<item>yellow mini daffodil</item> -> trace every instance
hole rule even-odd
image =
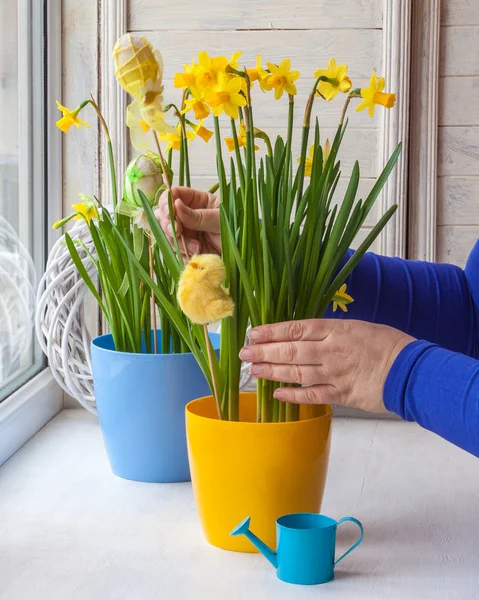
[[[185,108],[180,113],[185,114],[191,110],[194,110],[195,119],[200,120],[204,119],[210,114],[210,110],[208,106],[202,98],[193,97],[185,101]]]
[[[238,107],[242,107],[246,105],[246,99],[240,92],[242,88],[243,78],[238,76],[229,77],[224,73],[219,73],[218,83],[215,87],[213,91],[207,93],[205,98],[208,105],[212,108],[214,116],[219,117],[223,111],[230,117],[234,119],[238,119]]]
[[[224,72],[228,64],[228,59],[224,56],[210,57],[207,52],[203,51],[198,54],[198,69],[196,82],[198,87],[205,89],[212,89],[218,82],[219,74]]]
[[[343,284],[339,290],[336,293],[333,298],[333,312],[337,312],[336,311],[339,306],[343,312],[348,312],[347,305],[355,301],[346,291],[347,289],[347,284]]]
[[[376,105],[381,105],[387,108],[392,108],[395,103],[396,97],[394,93],[385,93],[383,92],[385,85],[385,79],[381,78],[377,79],[376,73],[373,73],[370,80],[370,84],[368,88],[362,88],[361,90],[362,102],[357,106],[356,111],[358,112],[368,108],[368,115],[373,118]]]
[[[83,126],[89,128],[90,125],[78,117],[81,108],[79,107],[72,111],[65,107],[61,105],[59,101],[56,101],[57,107],[61,111],[63,116],[56,122],[56,126],[64,133],[68,131],[73,124],[79,129]]]
[[[320,81],[317,87],[317,90],[328,102],[335,98],[339,91],[343,93],[346,93],[350,91],[352,84],[351,80],[347,75],[348,67],[344,64],[338,66],[334,58],[330,58],[327,69],[319,69],[314,72],[314,77],[318,78],[321,76],[328,78],[328,81]]]
[[[79,220],[84,219],[89,225],[92,219],[98,219],[99,215],[98,210],[93,200],[82,194],[78,194],[83,201],[83,202],[71,205],[73,209],[77,214],[73,217],[75,220]]]
[[[233,53],[230,59],[227,63],[227,66],[229,66],[237,70],[239,65],[239,59],[242,55],[242,54],[241,50],[237,52]]]
[[[193,61],[191,65],[187,64],[184,65],[184,73],[176,73],[174,77],[174,86],[177,88],[184,89],[191,88],[195,85],[198,69]]]
[[[158,139],[162,142],[168,143],[164,151],[167,152],[171,149],[179,151],[181,146],[181,129],[179,125],[175,132],[169,133],[163,133],[159,134]],[[196,137],[196,133],[192,131],[186,131],[186,136],[189,142],[190,142]]]
[[[246,147],[247,143],[247,135],[246,128],[243,121],[241,121],[237,134],[238,144],[239,147]],[[223,138],[226,144],[229,152],[234,151],[235,147],[234,142],[234,138],[233,137],[229,138]],[[259,147],[255,145],[255,150],[259,150]]]
[[[297,90],[294,83],[300,76],[300,71],[291,71],[291,63],[290,59],[283,59],[279,65],[279,66],[269,62],[267,64],[270,74],[262,82],[262,87],[266,90],[270,90],[275,89],[275,99],[277,100],[281,98],[284,92],[286,92],[291,95],[297,95]]]
[[[250,82],[259,81],[270,74],[262,67],[262,55],[259,53],[256,57],[256,64],[255,68],[246,69]]]
[[[304,175],[307,177],[311,177],[312,168],[314,156],[315,146],[316,145],[312,144],[309,151],[309,155],[305,161],[305,170]],[[324,144],[322,149],[323,153],[323,166],[325,165],[330,153],[331,149],[329,139],[327,139]],[[302,161],[299,156],[297,159],[298,164]]]
[[[196,135],[197,136],[198,136],[202,139],[207,143],[211,138],[213,136],[213,132],[203,126],[203,120],[201,120],[199,124],[195,124],[188,121],[188,125],[192,128]]]

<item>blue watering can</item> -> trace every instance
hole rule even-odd
[[[311,513],[298,513],[283,516],[276,520],[277,540],[277,552],[273,551],[249,530],[250,517],[246,518],[231,532],[232,536],[245,535],[276,569],[278,578],[289,583],[307,585],[326,583],[334,578],[334,567],[360,544],[363,538],[363,526],[356,518],[346,517],[338,521],[323,515]],[[335,553],[336,533],[338,525],[346,521],[354,522],[359,528],[361,537],[341,557],[335,560]]]

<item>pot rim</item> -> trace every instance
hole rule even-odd
[[[210,422],[216,422],[220,426],[224,426],[226,425],[232,427],[240,425],[243,426],[259,426],[263,427],[280,426],[284,427],[287,426],[297,426],[301,424],[309,423],[326,418],[331,419],[333,411],[330,404],[316,405],[324,408],[325,412],[324,414],[296,421],[286,422],[273,422],[259,423],[255,421],[237,421],[221,420],[207,416],[201,415],[191,410],[192,406],[199,402],[210,398],[214,401],[213,395],[208,395],[193,400],[188,403],[185,408],[186,414],[192,417],[204,420]],[[240,392],[240,394],[249,397],[258,395],[256,392]]]
[[[95,347],[96,350],[109,354],[116,355],[121,355],[125,357],[143,357],[148,360],[158,360],[159,357],[166,359],[167,358],[171,360],[182,357],[189,356],[193,356],[192,352],[163,354],[163,353],[154,354],[127,352],[121,352],[109,349],[99,345],[99,341],[108,338],[112,338],[111,332],[100,336],[96,336],[91,342],[91,348]],[[213,345],[214,350],[219,350],[220,346],[220,334],[215,332],[211,332],[208,334]],[[162,330],[158,328],[158,333]]]

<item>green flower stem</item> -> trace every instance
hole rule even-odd
[[[181,129],[180,157],[180,165],[183,165],[185,176],[185,182],[187,187],[191,187],[190,172],[189,158],[188,145],[188,139],[186,134],[186,130],[185,119],[179,112],[177,115],[180,121]],[[181,166],[180,168],[180,175],[181,173]]]
[[[286,403],[285,412],[285,418],[286,422],[298,421],[299,419],[300,405],[291,403]]]
[[[218,117],[214,116],[214,126],[216,147],[217,159],[217,165],[219,180],[220,197],[222,201],[225,195],[226,187],[226,176],[225,172],[223,159],[222,155],[221,140],[221,136]]]
[[[118,202],[118,198],[116,176],[112,144],[108,127],[98,106],[91,95],[91,99],[86,101],[80,105],[81,107],[90,102],[96,112],[102,126],[107,144],[110,174],[112,193],[112,200],[115,219],[117,218],[117,214],[116,210]]]
[[[303,195],[304,175],[305,171],[306,159],[308,143],[310,128],[309,124],[303,126],[302,131],[301,152],[300,157],[300,161],[298,169],[298,188],[296,197],[297,199],[297,205],[300,205]],[[299,222],[297,228],[297,234],[299,234]],[[292,240],[294,244],[296,241],[293,236]]]
[[[238,174],[240,181],[240,186],[243,191],[245,184],[245,176],[243,164],[241,157],[238,140],[236,126],[234,119],[231,119],[231,123],[232,135],[234,143],[235,152],[237,167]]]
[[[339,124],[342,125],[344,121],[347,110],[352,99],[355,98],[361,97],[361,96],[360,92],[359,95],[356,90],[353,90],[347,97],[343,108]]]
[[[170,221],[172,228],[176,252],[178,261],[182,264],[183,262],[182,257],[177,238],[174,214],[173,197],[172,191],[167,168],[158,139],[157,135],[153,130],[153,135],[157,148],[158,157],[159,157],[164,179],[169,193],[168,196],[168,201]],[[183,235],[181,237],[185,255],[188,256],[187,250]]]
[[[288,95],[289,99],[288,108],[288,119],[287,142],[286,146],[287,150],[287,155],[286,160],[289,161],[289,153],[291,152],[292,136],[293,131],[294,111],[294,95]]]
[[[167,315],[164,311],[160,311],[161,335],[161,354],[170,354],[170,328],[171,326]]]
[[[178,186],[184,186],[185,182],[185,165],[184,158],[185,154],[184,149],[185,143],[185,139],[181,131],[180,138],[180,146],[179,161],[179,165]]]

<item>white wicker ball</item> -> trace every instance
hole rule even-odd
[[[50,253],[45,272],[39,284],[37,295],[36,326],[37,336],[42,349],[48,358],[53,375],[63,390],[89,411],[96,414],[96,407],[94,393],[90,354],[90,346],[91,338],[86,325],[84,299],[89,292],[71,258],[63,235],[55,244]],[[78,220],[69,233],[73,240],[78,240],[76,247],[83,264],[93,282],[97,282],[96,270],[88,253],[95,257],[95,248],[84,220]]]

